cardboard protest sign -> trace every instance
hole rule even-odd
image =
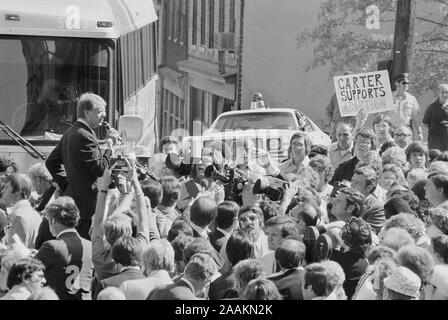
[[[372,72],[339,76],[334,76],[334,82],[336,94],[341,116],[355,116],[360,109],[364,109],[367,114],[388,111],[394,109],[394,105],[388,72],[384,70]]]

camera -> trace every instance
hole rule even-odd
[[[303,241],[306,247],[306,258],[309,263],[315,262],[319,262],[330,258],[333,248],[333,242],[330,236],[326,234],[324,229],[318,227],[310,226],[305,229]]]
[[[270,183],[268,180],[258,179],[255,183],[253,189],[253,193],[256,194],[263,194],[267,196],[271,201],[280,201],[283,197],[285,192],[285,188],[288,184],[288,182],[284,181],[285,182],[281,181],[280,183],[276,183],[276,187],[270,185]]]
[[[218,171],[214,165],[209,165],[205,170],[204,174],[207,178],[211,177],[215,180],[219,180],[223,183],[225,194],[225,200],[234,201],[241,205],[242,201],[241,193],[245,184],[248,182],[248,179],[241,173],[232,168],[226,163],[223,168],[223,172]]]
[[[165,160],[165,164],[167,168],[173,170],[178,173],[179,176],[187,176],[189,175],[191,171],[192,163],[199,162],[199,159],[193,158],[192,158],[181,153],[179,154],[175,153],[171,153],[169,154],[168,154]]]

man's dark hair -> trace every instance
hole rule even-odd
[[[412,153],[424,153],[426,157],[426,161],[428,158],[428,150],[427,148],[422,142],[418,141],[414,141],[408,145],[405,151],[407,161],[409,161]]]
[[[111,255],[113,259],[116,263],[120,263],[121,265],[126,267],[129,266],[140,266],[142,259],[143,249],[140,243],[137,239],[130,236],[123,236],[116,241],[112,247]]]
[[[314,156],[319,155],[327,156],[328,154],[328,149],[326,146],[322,145],[313,145],[311,148],[309,155],[309,158],[313,158]]]
[[[80,218],[79,210],[74,201],[71,197],[63,196],[58,198],[46,206],[45,211],[47,217],[51,217],[57,222],[61,224],[66,227],[73,228],[77,225]]]
[[[281,267],[285,269],[290,269],[297,268],[305,264],[305,260],[306,248],[304,244],[298,240],[290,239],[285,239],[275,251],[275,258]]]
[[[284,238],[290,235],[296,235],[298,234],[298,230],[297,230],[295,221],[290,216],[286,216],[285,215],[281,216],[276,216],[271,218],[266,222],[265,227],[267,228],[271,226],[278,226],[280,229],[281,233],[281,237]]]
[[[173,206],[179,199],[181,192],[181,183],[175,177],[171,176],[167,176],[160,179],[163,191],[163,195],[162,197],[161,204],[168,207]]]
[[[140,182],[142,190],[144,195],[149,198],[151,204],[151,208],[154,209],[159,205],[162,199],[163,191],[162,186],[159,182],[152,180],[144,180]]]
[[[179,219],[174,221],[169,231],[168,232],[167,239],[170,243],[173,241],[181,234],[189,236],[193,236],[193,230],[189,223],[187,221],[182,219]]]
[[[165,144],[169,144],[173,143],[177,144],[178,142],[178,141],[175,137],[171,136],[165,136],[160,140],[159,145],[159,152],[162,152],[163,147]]]
[[[225,229],[230,228],[234,222],[238,215],[240,208],[236,202],[232,201],[223,201],[223,202],[217,205],[217,215],[215,219],[216,224],[218,228]]]
[[[243,231],[241,230],[232,234],[228,240],[226,246],[226,253],[229,263],[233,266],[237,264],[238,262],[246,259],[255,258],[255,246],[253,242],[248,235]]]
[[[258,205],[261,210],[263,214],[264,221],[268,221],[271,218],[282,214],[281,208],[278,204],[273,201],[269,199],[265,199],[258,202]]]
[[[361,217],[364,211],[364,197],[360,192],[353,188],[349,187],[345,187],[341,189],[340,188],[339,192],[343,192],[346,196],[346,208],[351,205],[354,207],[354,208],[351,215],[354,217]]]
[[[445,198],[448,198],[448,175],[441,174],[437,174],[433,176],[432,176],[429,178],[437,188],[441,188],[443,189],[443,193]]]
[[[33,273],[40,271],[44,271],[45,267],[41,261],[35,258],[30,257],[26,257],[21,259],[13,264],[8,274],[7,279],[7,287],[10,289],[16,285],[20,284],[24,281],[32,277]]]
[[[361,257],[365,257],[367,251],[371,248],[372,240],[372,232],[368,223],[361,218],[354,217],[350,217],[346,222],[342,229],[340,234],[341,238],[344,242],[353,252]]]
[[[216,202],[210,198],[204,197],[200,197],[194,201],[191,207],[190,212],[190,221],[199,227],[204,228],[208,226],[213,220],[217,215],[217,209]]]
[[[408,203],[403,199],[400,197],[396,196],[391,198],[384,204],[384,211],[386,219],[387,219],[402,212],[415,214],[415,213],[410,207]]]
[[[440,258],[445,264],[448,264],[448,235],[439,235],[432,238],[431,241],[433,248],[434,251]]]
[[[208,240],[207,240],[203,238],[195,238],[195,240],[188,245],[185,249],[184,256],[184,263],[188,263],[190,259],[194,254],[199,253],[205,253],[211,255],[214,249]]]
[[[398,146],[399,145],[395,142],[391,140],[384,142],[381,147],[379,151],[379,155],[381,156],[386,150],[392,147]]]
[[[354,175],[361,175],[365,177],[366,179],[366,186],[372,186],[373,188],[371,191],[372,194],[374,192],[377,186],[378,182],[378,174],[376,170],[371,166],[370,165],[366,165],[358,168],[354,170]]]
[[[189,245],[195,241],[194,237],[183,234],[179,234],[171,243],[175,253],[175,261],[188,261],[185,257],[185,253],[186,249]]]
[[[305,268],[304,283],[305,288],[311,287],[313,291],[317,296],[324,297],[328,296],[330,293],[334,291],[336,282],[331,280],[331,274],[325,266],[320,263],[312,263]]]

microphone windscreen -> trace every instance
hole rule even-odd
[[[208,165],[210,166],[207,166],[204,172],[205,177],[211,177],[216,169],[215,168],[213,165]]]
[[[209,184],[208,180],[204,179],[203,178],[200,182],[200,184],[205,190],[208,189],[209,185]]]

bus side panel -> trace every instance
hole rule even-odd
[[[124,106],[124,115],[138,115],[143,117],[144,121],[144,134],[138,145],[144,146],[147,152],[153,154],[156,143],[156,133],[157,129],[155,125],[156,109],[156,97],[159,78],[157,74],[155,74],[150,81],[147,82],[143,87],[139,88],[135,94],[125,101]]]

